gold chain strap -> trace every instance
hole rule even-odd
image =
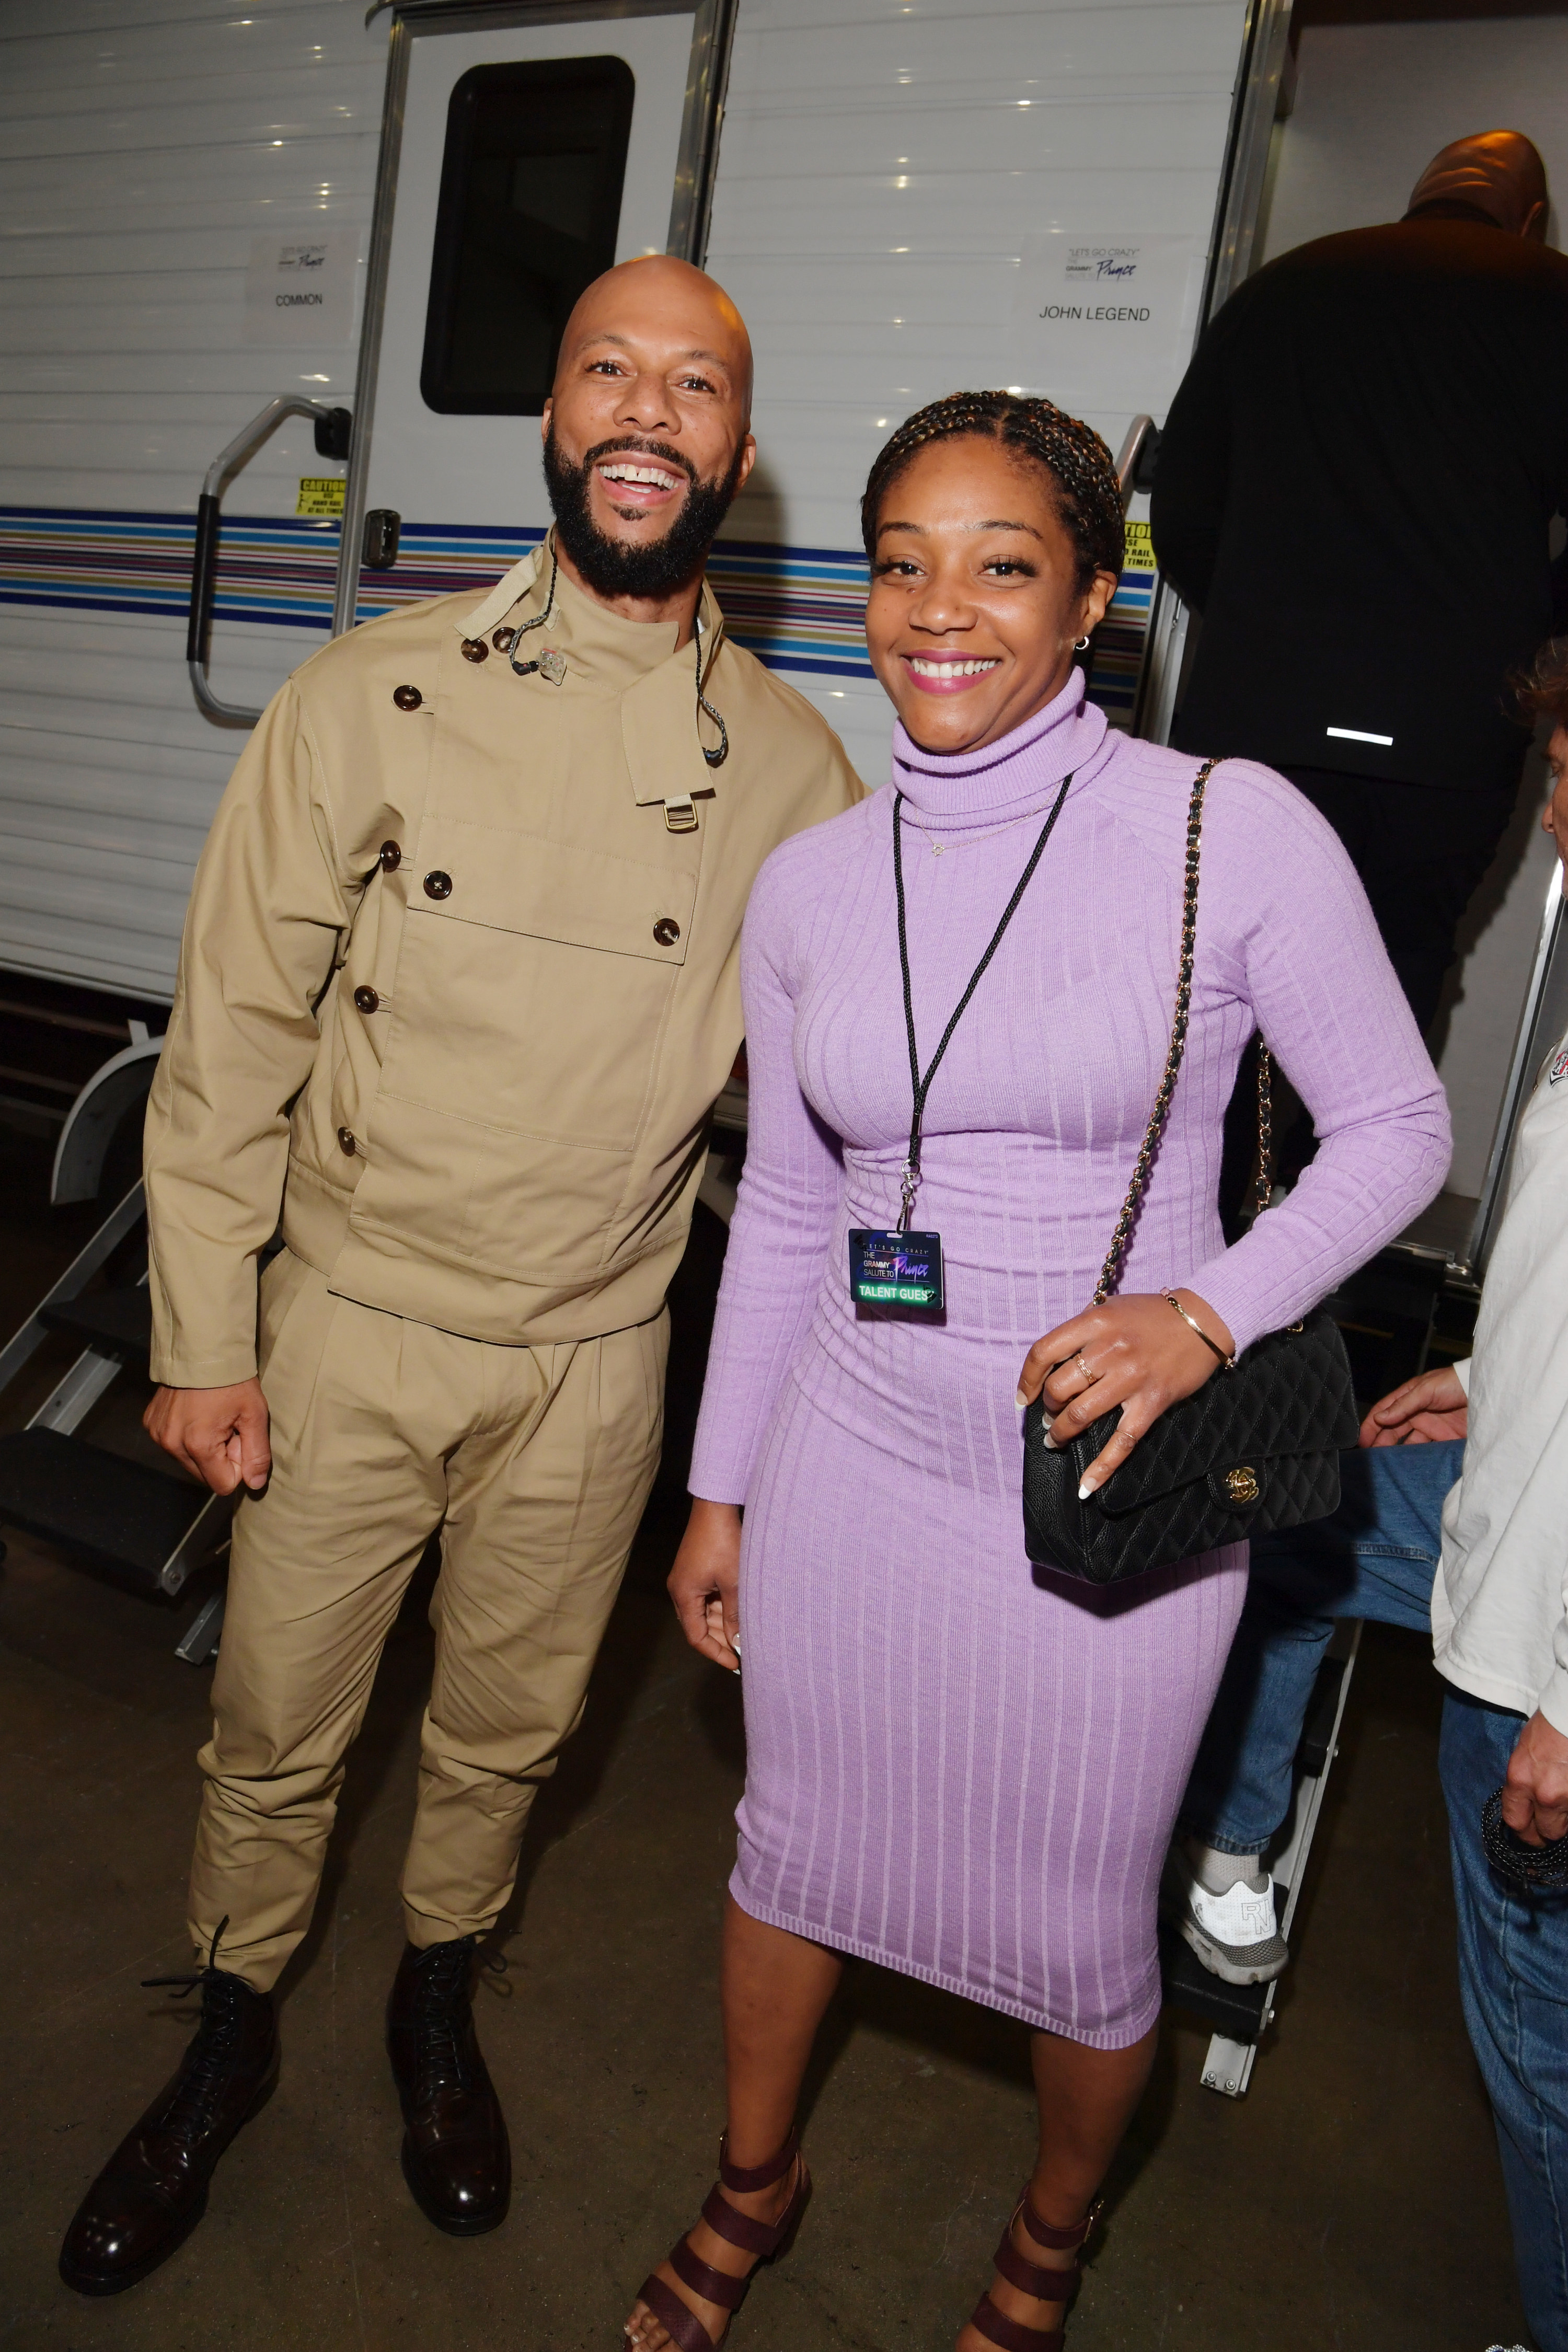
[[[1257,1102],[1258,1122],[1258,1150],[1254,1178],[1253,1221],[1268,1208],[1272,1192],[1273,1165],[1271,1056],[1260,1036],[1258,1042]]]
[[[1117,1286],[1139,1202],[1145,1190],[1180,1071],[1189,1021],[1197,908],[1202,814],[1206,784],[1217,761],[1210,759],[1202,765],[1194,781],[1188,812],[1183,922],[1174,1019],[1163,1075],[1092,1303],[1102,1304]],[[1271,1079],[1269,1054],[1260,1042],[1258,1084],[1258,1159],[1255,1176],[1256,1214],[1266,1206],[1271,1187]]]

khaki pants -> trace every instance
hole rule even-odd
[[[408,1937],[421,1947],[489,1928],[509,1899],[531,1801],[581,1715],[587,1681],[658,1462],[667,1318],[580,1343],[511,1348],[467,1339],[332,1297],[323,1277],[286,1251],[263,1276],[260,1362],[272,1423],[273,1473],[265,1495],[244,1499],[236,1519],[226,1612],[214,1687],[215,1734],[198,1759],[206,1779],[190,1886],[190,1931],[202,1958],[226,1915],[218,1963],[264,1990],[273,1983],[310,1923],[348,1749],[362,1725],[382,1647],[426,1541],[440,1528],[443,1559],[432,1612],[437,1638],[433,1690],[423,1725],[416,1818],[401,1882]]]

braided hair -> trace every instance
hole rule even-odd
[[[914,413],[894,432],[873,463],[861,505],[862,532],[868,560],[874,562],[879,512],[886,493],[922,448],[940,439],[966,436],[997,441],[1021,459],[1036,463],[1050,478],[1058,516],[1075,545],[1079,593],[1088,588],[1096,571],[1121,573],[1124,558],[1123,504],[1110,450],[1092,427],[1063,412],[1047,399],[991,391],[954,393]]]

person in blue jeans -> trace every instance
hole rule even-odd
[[[1372,1619],[1429,1633],[1445,1690],[1438,1766],[1448,1814],[1464,2016],[1493,2108],[1522,2298],[1540,2352],[1568,2352],[1568,1891],[1524,1895],[1489,1866],[1481,1838],[1482,1806],[1500,1788],[1504,1821],[1530,1845],[1568,1836],[1568,1036],[1548,1055],[1518,1131],[1505,1211],[1488,1272],[1471,1359],[1408,1381],[1371,1408],[1356,1451],[1343,1456],[1342,1505],[1330,1519],[1254,1541],[1248,1600],[1186,1791],[1162,1894],[1164,1913],[1209,1968],[1234,1983],[1262,1982],[1280,1973],[1289,1956],[1278,1932],[1266,1855],[1289,1808],[1293,1761],[1315,1678],[1337,1618]],[[1544,821],[1568,862],[1568,646],[1547,649],[1534,671],[1532,701],[1555,720],[1548,752],[1555,782]]]
[[[1185,1908],[1170,1905],[1180,1930],[1212,1971],[1236,1985],[1266,1981],[1284,1972],[1289,1951],[1276,1927],[1272,1886],[1261,1861],[1289,1811],[1296,1751],[1318,1672],[1338,1619],[1359,1618],[1431,1633],[1434,1582],[1441,1553],[1443,1505],[1459,1480],[1464,1440],[1435,1433],[1438,1416],[1429,1407],[1418,1416],[1427,1426],[1399,1442],[1380,1425],[1369,1444],[1394,1450],[1347,1454],[1342,1460],[1342,1504],[1331,1518],[1252,1541],[1248,1598],[1183,1803],[1180,1827],[1208,1853],[1185,1850],[1194,1885],[1186,1890],[1179,1854],[1166,1881],[1179,1885]],[[1394,1391],[1368,1419],[1405,1402],[1406,1391]],[[1432,1382],[1458,1385],[1455,1373],[1445,1370]]]

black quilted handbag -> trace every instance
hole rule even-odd
[[[1358,1422],[1350,1367],[1341,1333],[1321,1307],[1298,1324],[1261,1338],[1191,1396],[1168,1408],[1105,1484],[1085,1502],[1077,1497],[1083,1474],[1111,1436],[1120,1413],[1107,1413],[1060,1451],[1046,1446],[1044,1402],[1036,1400],[1026,1412],[1023,1502],[1026,1543],[1029,1559],[1101,1586],[1154,1570],[1228,1542],[1328,1516],[1340,1502],[1339,1451],[1356,1443]],[[1113,1294],[1179,1074],[1189,1019],[1197,901],[1202,811],[1212,760],[1195,778],[1189,812],[1183,932],[1174,1022],[1165,1070],[1094,1299],[1098,1305]],[[1259,1049],[1257,1211],[1266,1206],[1270,1187],[1270,1061]]]

